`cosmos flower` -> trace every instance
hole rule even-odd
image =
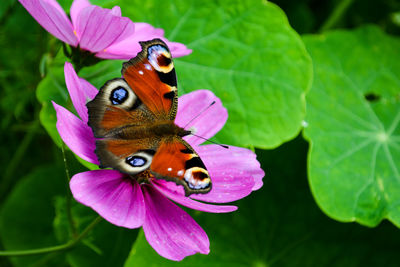
[[[76,174],[71,178],[70,187],[74,198],[79,202],[94,209],[97,213],[110,222],[116,225],[129,228],[136,228],[142,226],[147,240],[154,249],[162,256],[169,259],[178,261],[189,255],[198,253],[209,254],[209,240],[203,229],[184,211],[176,205],[172,201],[192,209],[208,212],[220,213],[236,211],[237,207],[229,205],[216,205],[203,202],[218,203],[225,203],[241,199],[262,186],[263,171],[253,152],[247,149],[230,146],[228,150],[217,145],[201,145],[202,140],[194,136],[186,136],[185,140],[192,146],[202,159],[208,170],[213,183],[212,190],[206,194],[193,194],[186,198],[182,186],[178,186],[174,183],[150,177],[149,182],[140,184],[129,176],[118,171],[109,169],[88,171]],[[86,102],[96,97],[97,89],[84,79],[78,77],[71,64],[66,62],[64,69],[65,79],[70,96],[79,118],[63,107],[53,103],[57,116],[57,129],[62,139],[75,154],[87,161],[95,164],[99,164],[95,151],[95,140],[91,128],[87,125],[88,117]],[[195,128],[198,135],[209,138],[219,131],[225,123],[228,115],[220,100],[211,92],[207,90],[199,90],[180,97],[178,101],[178,109],[175,123],[182,127],[214,100],[215,104],[190,123],[187,128]]]
[[[164,30],[155,28],[147,23],[133,23],[129,18],[121,16],[121,11],[120,7],[116,6],[110,10],[93,5],[87,0],[74,0],[70,9],[70,19],[59,4],[54,0],[18,0],[41,26],[57,38],[70,45],[92,53],[97,57],[105,59],[129,59],[135,56],[141,49],[138,41],[148,40],[159,38],[166,42],[171,51],[173,57],[180,57],[191,53],[191,49],[187,49],[185,45],[178,43],[170,42],[164,38]]]

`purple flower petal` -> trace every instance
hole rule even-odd
[[[182,96],[178,99],[178,108],[175,122],[178,126],[183,127],[188,130],[192,130],[195,134],[208,139],[214,136],[224,125],[228,117],[227,110],[223,107],[219,98],[214,95],[210,90],[198,90]],[[190,135],[183,138],[193,146],[203,143],[204,140],[194,136]],[[216,104],[210,105],[214,100]],[[193,118],[200,114],[196,119]]]
[[[111,13],[115,16],[117,16],[121,17],[122,13],[121,15],[121,8],[119,6],[115,6],[111,9]]]
[[[242,170],[235,169],[232,167],[228,168],[213,168],[215,169],[208,168],[209,173],[212,181],[212,188],[210,192],[206,194],[192,194],[190,197],[194,199],[214,203],[223,203],[235,201],[245,197],[251,193],[255,184],[255,181],[253,177]]]
[[[146,216],[143,228],[146,238],[150,245],[162,256],[171,260],[180,261],[185,257],[196,253],[209,254],[209,239],[204,231],[189,215],[166,198],[150,186],[142,185],[146,206]]]
[[[73,104],[75,109],[80,117],[85,124],[88,120],[88,112],[86,104],[89,100],[93,99],[98,92],[99,91],[88,82],[78,77],[71,63],[66,62],[64,66],[65,81]]]
[[[169,183],[166,181],[160,181],[154,180],[152,183],[155,188],[165,196],[170,199],[182,205],[192,209],[208,212],[218,213],[222,213],[231,212],[237,210],[237,206],[222,206],[206,204],[201,202],[195,201],[185,196],[184,196],[183,192],[171,191],[172,187],[164,186],[164,183]],[[179,187],[183,190],[182,186]]]
[[[19,1],[38,23],[49,32],[57,38],[73,46],[77,46],[78,40],[74,33],[72,25],[67,16],[59,4],[54,0],[19,0]]]
[[[88,0],[74,0],[71,6],[70,10],[70,14],[73,25],[76,28],[78,17],[80,12],[85,8],[92,5],[90,3]]]
[[[170,49],[171,53],[174,57],[190,54],[192,50],[187,49],[185,45],[178,43],[169,42],[167,39],[163,38],[164,32],[162,29],[155,28],[151,25],[146,23],[134,23],[135,29],[134,34],[131,35],[123,39],[121,38],[108,47],[104,50],[96,54],[97,57],[108,59],[129,59],[136,56],[141,50],[141,45],[140,47],[139,41],[147,41],[156,38],[161,38],[167,44]]]
[[[161,37],[164,35],[164,30],[160,28],[156,28],[151,25],[151,24],[140,22],[136,22],[135,25],[135,34],[139,35],[145,38],[150,38],[149,40],[156,37],[152,37],[152,36],[156,36]]]
[[[142,192],[140,187],[136,180],[132,179],[117,171],[111,170],[97,170],[79,173],[73,176],[70,182],[70,188],[75,199],[81,203],[92,208],[108,221],[116,225],[128,228],[136,228],[141,226],[145,220],[146,208]]]
[[[57,114],[57,122],[56,126],[59,133],[62,139],[71,150],[77,155],[81,158],[87,161],[98,165],[99,163],[97,157],[94,152],[95,150],[95,139],[93,135],[92,131],[89,126],[70,112],[63,107],[56,104],[57,103],[52,102]]]
[[[120,40],[121,36],[126,37],[133,33],[134,28],[133,24],[129,18],[114,15],[112,11],[108,9],[104,9],[97,6],[89,6],[81,10],[77,18],[76,31],[77,34],[80,38],[80,48],[94,52],[98,52],[103,50],[115,42]]]
[[[220,169],[228,169],[233,168],[244,171],[244,173],[251,175],[254,179],[255,183],[252,190],[258,190],[263,184],[262,179],[265,174],[256,158],[256,154],[248,149],[232,146],[227,149],[217,145],[203,145],[195,147],[196,152],[197,152],[203,161],[206,166],[209,170]]]
[[[171,42],[165,39],[164,38],[164,42],[166,42],[171,52],[173,58],[183,57],[192,53],[192,50],[187,48],[184,44],[176,42]]]
[[[99,90],[90,83],[84,79],[83,78],[79,78],[83,92],[85,95],[86,99],[86,103],[91,100],[97,95],[98,91]]]

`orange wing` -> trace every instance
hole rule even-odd
[[[211,181],[207,170],[204,164],[198,155],[189,144],[188,144],[182,139],[177,137],[169,140],[162,140],[158,149],[152,160],[150,167],[150,170],[157,179],[162,179],[175,182],[175,183],[183,185],[185,189],[185,193],[187,196],[193,193],[208,193],[211,189]]]
[[[177,83],[176,76],[171,54],[163,41],[159,39],[155,39],[147,42],[140,42],[142,50],[136,57],[123,64],[122,75],[138,97],[143,103],[157,118],[175,120],[177,105]]]

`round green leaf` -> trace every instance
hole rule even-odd
[[[227,124],[217,137],[225,143],[266,148],[275,147],[296,136],[300,129],[305,109],[304,95],[310,84],[312,69],[311,61],[300,38],[290,26],[284,13],[276,5],[266,1],[241,1],[237,0],[221,1],[178,0],[174,1],[152,0],[144,2],[127,0],[119,2],[124,16],[128,16],[134,21],[144,21],[165,29],[166,35],[170,40],[183,43],[193,50],[192,54],[175,60],[180,93],[201,89],[210,89],[220,98],[228,109],[230,115]]]
[[[304,133],[311,143],[309,158],[309,180],[315,198],[318,204],[326,214],[340,221],[355,221],[368,226],[376,226],[382,219],[386,218],[393,222],[396,226],[400,227],[400,124],[400,40],[385,34],[376,27],[365,27],[352,31],[336,31],[322,35],[305,37],[304,39],[314,61],[314,84],[307,98],[307,113],[306,120],[309,124]]]

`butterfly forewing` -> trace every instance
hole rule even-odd
[[[134,58],[123,64],[122,74],[124,78],[136,94],[154,115],[164,119],[174,120],[177,108],[177,83],[176,76],[171,54],[165,43],[158,39],[147,42],[141,42],[143,50]]]
[[[142,105],[140,100],[124,79],[118,78],[106,82],[105,85],[100,88],[99,92],[93,100],[87,103],[89,117],[88,124],[92,129],[96,138],[102,138],[114,135],[123,128],[131,126],[138,126],[150,123],[155,119],[152,113],[143,105]]]

